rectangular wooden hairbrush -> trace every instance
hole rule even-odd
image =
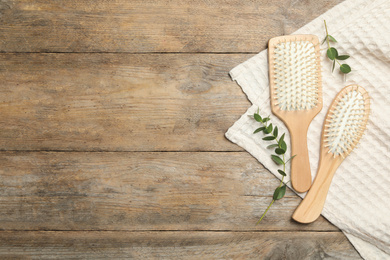
[[[291,35],[272,38],[269,42],[268,54],[269,62],[270,93],[271,97],[271,111],[284,122],[290,132],[292,155],[296,155],[291,164],[291,182],[294,189],[298,192],[305,192],[311,187],[311,175],[307,144],[307,131],[312,119],[322,110],[322,85],[319,41],[317,36],[313,35]]]

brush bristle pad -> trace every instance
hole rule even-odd
[[[316,51],[315,45],[311,41],[302,40],[298,41],[283,41],[276,44],[274,48],[274,53],[273,72],[275,85],[274,89],[276,96],[276,105],[278,105],[281,110],[305,110],[314,108],[318,104],[319,89],[321,81],[318,75],[320,72],[317,61],[319,55]]]
[[[333,154],[334,157],[340,155],[344,157],[349,154],[359,141],[366,127],[369,111],[369,100],[367,92],[361,87],[355,86],[346,91],[341,91],[331,106],[325,122],[324,138],[323,139],[325,147],[328,147],[328,152]]]

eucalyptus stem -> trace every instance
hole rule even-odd
[[[329,34],[326,22],[324,19],[324,23],[326,34],[326,36],[322,43],[326,42],[328,47],[327,52],[327,56],[332,62],[333,60],[332,69],[332,73],[334,70],[336,62],[340,67],[340,71],[345,74],[351,72],[351,67],[347,64],[342,64],[338,61],[341,60],[345,60],[349,58],[351,56],[347,55],[339,55],[337,49],[333,47],[330,46],[330,41],[335,42],[336,44],[337,40],[334,37]]]
[[[259,110],[254,115],[254,119],[262,124],[262,126],[254,131],[254,133],[262,132],[267,136],[263,137],[263,140],[270,141],[274,140],[276,143],[268,146],[268,148],[275,148],[275,154],[271,155],[272,160],[278,165],[283,165],[283,170],[279,169],[278,171],[282,176],[279,186],[275,189],[272,200],[267,208],[261,217],[256,224],[256,225],[260,223],[265,216],[268,211],[275,201],[280,199],[284,197],[286,190],[286,184],[283,183],[284,178],[286,175],[285,170],[286,172],[286,163],[294,157],[293,155],[289,160],[286,161],[285,154],[287,150],[287,145],[284,140],[285,134],[282,134],[280,138],[278,138],[278,130],[277,126],[273,127],[272,123],[267,124],[270,120],[270,117],[262,118],[259,114]]]
[[[326,35],[327,35],[325,39],[327,43],[328,47],[328,50],[332,49],[331,48],[329,40],[330,37],[329,36],[327,27],[326,22],[326,20],[324,20],[324,23],[326,31]],[[333,60],[335,61],[341,66],[340,62],[336,59]]]
[[[275,199],[273,199],[263,214],[256,224],[257,225],[259,224],[266,214],[272,205],[275,201]],[[282,186],[284,177],[284,175],[281,180],[280,185],[277,187],[280,188]]]
[[[256,224],[257,225],[260,223],[265,216],[268,211],[272,205],[272,204],[276,201],[273,199],[263,214]]]
[[[328,37],[325,38],[328,46],[328,49],[332,48],[331,47],[329,41],[329,35],[326,23],[326,20],[324,20],[325,29],[326,31],[326,36]]]

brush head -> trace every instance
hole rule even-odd
[[[332,153],[334,157],[340,156],[344,158],[352,151],[359,141],[366,127],[370,110],[369,96],[365,89],[357,85],[351,85],[346,87],[337,95],[328,111],[325,121],[323,133],[323,146],[328,148],[328,153]]]
[[[273,98],[273,105],[278,106],[280,110],[292,111],[299,110],[309,110],[318,106],[322,99],[322,87],[321,74],[319,44],[318,39],[315,35],[292,35],[278,37],[271,39],[269,43],[269,61],[271,94]]]

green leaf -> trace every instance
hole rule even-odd
[[[349,58],[351,56],[347,55],[339,55],[341,56],[337,56],[336,59],[339,60],[345,60]]]
[[[335,38],[330,35],[328,35],[330,41],[335,42],[337,42]]]
[[[277,164],[279,165],[283,165],[285,163],[283,161],[279,156],[275,155],[271,155],[272,160]]]
[[[350,66],[346,64],[342,64],[340,67],[340,71],[345,74],[347,74],[347,73],[351,72],[351,70]]]
[[[280,143],[279,147],[285,151],[287,151],[287,145],[284,140]]]
[[[278,128],[276,125],[274,128],[273,134],[275,137],[275,139],[278,135]]]
[[[263,122],[263,120],[261,116],[259,114],[255,113],[254,115],[254,119],[259,122]]]
[[[266,128],[264,127],[259,127],[261,128],[258,128],[252,133],[255,134],[259,132],[264,130]]]
[[[272,144],[268,146],[267,145],[267,149],[269,149],[273,148],[278,147],[278,144]]]
[[[273,198],[274,200],[278,200],[284,197],[286,190],[286,185],[283,185],[283,186],[276,188],[275,192],[274,190]]]
[[[267,117],[263,119],[263,123],[265,123],[269,121],[270,119],[271,118]]]
[[[269,126],[268,125],[264,131],[265,134],[270,134],[272,131],[273,129],[272,122]]]
[[[276,148],[278,149],[275,149],[275,153],[279,155],[281,155],[285,153],[286,151],[280,148]]]
[[[327,51],[327,55],[329,59],[334,60],[338,55],[338,54],[337,50],[333,47],[329,48]]]
[[[281,143],[284,142],[285,133],[283,133],[283,134],[280,138],[278,142],[279,147],[281,148]]]
[[[321,44],[324,44],[326,41],[328,37],[328,36],[327,34]]]
[[[263,138],[262,139],[262,140],[269,141],[273,140],[276,138],[273,136],[267,136]]]
[[[293,156],[289,158],[286,162],[286,164],[296,156],[297,155],[293,155]]]
[[[283,171],[279,169],[278,171],[282,176],[286,176],[286,173]]]
[[[332,67],[332,73],[334,70],[336,61],[334,59]]]

